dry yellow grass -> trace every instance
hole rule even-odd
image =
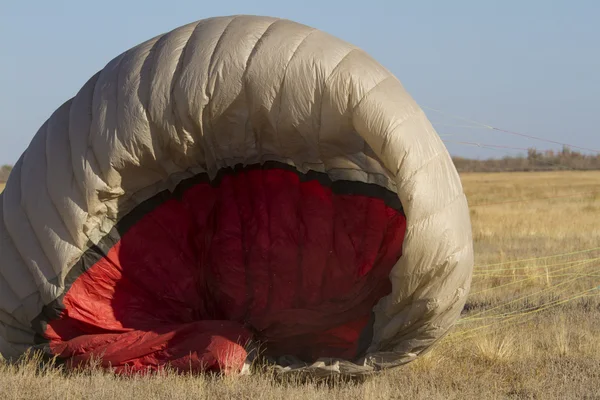
[[[600,399],[600,290],[595,290],[600,284],[600,172],[551,172],[541,173],[462,174],[462,180],[471,205],[476,257],[476,266],[472,291],[462,318],[454,330],[428,353],[406,367],[379,375],[362,384],[339,383],[327,386],[310,383],[278,383],[268,375],[222,379],[205,377],[171,376],[119,379],[109,374],[97,372],[66,375],[50,368],[39,370],[33,362],[15,366],[0,365],[0,394],[6,399],[92,398],[97,399],[131,398],[208,399],[314,399],[328,396],[347,399],[486,399],[491,398]],[[553,198],[519,202],[513,201],[547,197]]]

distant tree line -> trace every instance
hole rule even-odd
[[[500,172],[523,171],[544,171],[567,170],[600,170],[600,154],[592,155],[586,155],[565,147],[560,151],[549,150],[541,152],[534,149],[529,149],[527,155],[511,156],[506,156],[502,158],[494,158],[483,160],[471,159],[457,156],[453,157],[453,161],[456,167],[459,172]],[[12,169],[11,165],[4,165],[0,167],[0,183],[5,183]]]
[[[563,147],[562,151],[557,151],[549,150],[541,152],[534,149],[529,149],[527,155],[511,156],[507,156],[500,158],[481,160],[477,160],[460,157],[453,157],[454,164],[459,172],[500,172],[523,171],[545,171],[568,170],[600,170],[600,154],[588,155]]]
[[[4,165],[0,167],[0,183],[5,183],[8,179],[8,177],[12,169],[12,166],[8,165]]]

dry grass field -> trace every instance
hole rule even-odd
[[[476,266],[471,294],[461,320],[449,335],[424,356],[403,368],[376,376],[361,384],[278,383],[268,375],[232,378],[214,378],[173,375],[124,379],[102,372],[83,373],[67,375],[51,368],[38,368],[35,362],[25,362],[17,366],[0,365],[0,394],[3,399],[118,399],[122,398],[165,399],[314,399],[327,397],[356,399],[600,399],[600,172],[549,172],[533,173],[462,174],[462,178],[471,207],[476,256]]]

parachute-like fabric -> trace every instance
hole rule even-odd
[[[396,78],[362,50],[318,30],[287,20],[249,15],[203,19],[147,41],[116,57],[46,121],[16,164],[0,202],[0,351],[5,358],[14,358],[33,347],[75,366],[100,356],[103,364],[121,371],[139,371],[171,365],[181,370],[239,371],[259,349],[285,372],[363,374],[409,362],[447,333],[463,308],[470,285],[473,260],[469,212],[459,177],[444,146],[424,114]]]

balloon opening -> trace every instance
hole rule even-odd
[[[215,180],[202,175],[183,182],[173,193],[161,193],[134,209],[96,246],[88,251],[72,276],[69,289],[62,299],[60,316],[47,322],[43,334],[52,353],[77,365],[99,356],[102,364],[120,371],[136,371],[159,368],[168,364],[180,370],[209,371],[240,371],[247,355],[246,345],[251,341],[260,343],[264,355],[272,357],[291,355],[308,362],[324,357],[355,360],[370,342],[370,316],[375,304],[392,290],[388,274],[401,255],[406,226],[406,221],[396,195],[377,186],[359,182],[341,181],[333,182],[323,173],[304,174],[284,165],[226,170]]]

